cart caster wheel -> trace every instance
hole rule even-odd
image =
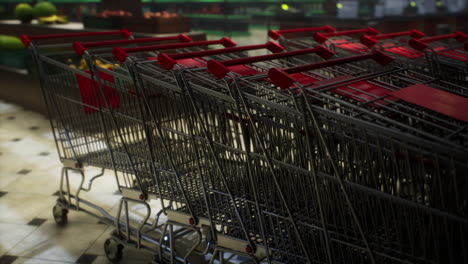
[[[68,221],[68,210],[56,205],[53,208],[53,216],[55,221],[58,226],[63,226],[67,225]]]
[[[112,263],[118,263],[122,260],[123,254],[123,250],[124,246],[111,239],[107,239],[104,244],[104,249],[107,259]]]
[[[160,260],[159,256],[153,256],[151,264],[164,264],[164,262]]]

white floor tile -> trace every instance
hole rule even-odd
[[[51,174],[32,169],[31,172],[26,175],[16,175],[21,176],[16,179],[12,181],[7,185],[2,187],[3,190],[10,193],[27,192],[31,194],[40,194],[50,196],[58,190],[59,186],[60,176],[53,176],[51,172]]]
[[[31,233],[37,228],[37,226],[33,226],[17,224],[0,223],[0,257]]]
[[[105,253],[103,248],[105,241],[111,236],[111,232],[115,229],[114,228],[110,226],[108,227],[107,227],[105,231],[92,243],[90,247],[86,249],[85,254],[91,254],[101,256],[105,256]]]
[[[18,112],[18,111],[22,110],[22,108],[16,105],[8,103],[2,100],[0,100],[0,117],[5,116],[3,115],[7,115],[10,113]]]
[[[72,262],[76,261],[105,230],[106,226],[97,224],[79,223],[69,223],[65,228],[59,227],[52,221],[49,220],[43,224],[8,252],[9,255],[19,256],[28,258],[47,259],[59,261],[68,261]]]
[[[27,193],[15,192],[9,192],[0,199],[0,222],[3,223],[22,224],[26,224],[36,217],[42,212],[53,204],[55,203],[56,197],[49,195],[44,195]]]

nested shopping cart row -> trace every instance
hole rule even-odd
[[[384,51],[395,57],[404,67],[423,73],[438,77],[446,81],[465,86],[467,85],[467,46],[468,36],[466,33],[458,32],[436,36],[426,37],[424,33],[413,29],[406,31],[381,34],[376,30],[370,27],[361,29],[342,31],[336,31],[334,28],[327,26],[318,27],[283,30],[273,30],[268,33],[270,37],[278,40],[278,42],[289,49],[295,49],[317,44],[323,44],[330,48],[340,56],[344,56],[367,52],[371,49],[375,49]]]
[[[237,47],[227,38],[211,41],[191,42],[185,35],[160,39],[126,40],[74,43],[76,54],[70,51],[36,53],[45,96],[48,103],[61,159],[74,161],[78,167],[86,163],[115,171],[125,207],[129,201],[146,204],[149,199],[159,199],[168,220],[158,233],[156,218],[151,228],[144,220],[139,226],[132,226],[128,219],[120,223],[121,213],[114,219],[116,230],[112,238],[119,244],[151,249],[156,255],[155,261],[191,261],[195,255],[209,254],[212,262],[231,253],[254,262],[295,263],[455,263],[466,261],[467,213],[467,123],[466,98],[460,95],[463,88],[394,64],[392,57],[380,51],[370,51],[362,55],[334,58],[334,52],[321,46],[289,51],[274,43]],[[182,253],[175,250],[178,242],[187,236],[173,233],[174,226],[197,234],[190,248]],[[87,68],[81,70],[69,65],[69,58],[85,60]],[[250,57],[244,52],[256,49],[267,49],[273,54]],[[135,47],[131,45],[169,40],[184,42],[180,43]],[[220,44],[226,48],[206,50],[207,46]],[[45,49],[57,49],[57,45],[44,45]],[[374,67],[362,67],[374,59]]]
[[[301,107],[294,98],[297,93],[297,88],[289,100],[276,89],[272,89],[271,80],[280,87],[285,88],[282,76],[275,74],[276,70],[272,70],[267,81],[265,75],[241,77],[236,70],[222,82],[215,83],[211,80],[205,83],[200,83],[206,76],[198,70],[185,74],[185,78],[193,81],[195,87],[212,87],[213,91],[226,90],[219,94],[240,94],[238,100],[238,112],[235,116],[235,120],[244,120],[251,125],[252,132],[247,130],[247,134],[251,137],[257,137],[257,150],[252,152],[258,155],[265,155],[265,163],[277,161],[284,166],[296,166],[306,169],[311,168],[301,163],[309,160],[303,156],[311,153],[309,157],[314,157],[319,171],[327,172],[332,175],[343,174],[344,179],[372,189],[393,194],[396,202],[398,197],[445,210],[449,209],[443,205],[435,205],[441,200],[453,199],[462,201],[466,199],[463,189],[467,187],[455,186],[454,182],[464,182],[466,150],[463,146],[458,155],[453,153],[461,163],[451,167],[449,159],[442,163],[450,166],[442,170],[447,172],[455,170],[461,173],[456,176],[452,174],[452,183],[432,185],[432,191],[428,191],[427,176],[433,180],[440,176],[446,180],[446,176],[441,176],[438,170],[433,176],[429,175],[430,170],[420,163],[431,163],[430,159],[423,158],[427,153],[434,152],[434,146],[429,146],[430,140],[420,144],[413,150],[410,145],[416,139],[410,135],[416,131],[406,131],[407,128],[415,124],[405,124],[404,115],[396,117],[392,120],[379,110],[381,103],[386,100],[389,92],[419,84],[418,75],[409,71],[397,68],[384,72],[373,73],[365,75],[345,76],[332,66],[364,59],[373,58],[383,63],[387,62],[388,57],[378,52],[372,54],[341,60],[331,61],[310,65],[305,75],[295,76],[301,82],[308,80],[317,87],[326,87],[326,83],[335,84],[337,89],[333,89],[333,97],[324,95],[324,102],[338,96],[342,98],[325,104],[317,99],[302,107],[307,110],[312,105],[319,108],[315,109],[318,113],[330,111],[330,116],[324,115],[319,128],[331,134],[320,142],[314,130],[303,125],[294,125],[294,121],[301,122],[300,118],[294,115],[295,110],[301,112]],[[460,142],[466,142],[466,116],[462,116],[462,121],[458,116],[451,121],[456,124],[449,134],[455,138],[451,145],[448,141],[438,145],[441,147],[448,143],[451,146],[435,156],[437,160],[439,155],[445,155],[455,150]],[[294,201],[294,197],[306,184],[301,181],[295,182],[293,177],[284,177],[290,181],[280,183],[272,188],[272,194],[284,188],[292,187],[286,193],[292,195],[284,201]],[[208,64],[208,70],[212,64],[211,72],[222,78],[221,72],[229,72],[221,66],[235,66],[234,61],[246,63],[248,61],[256,61],[255,57]],[[312,149],[307,152],[307,143],[295,143],[302,136],[313,136],[316,141]],[[198,107],[202,117],[211,116],[203,113],[210,106],[217,106],[222,103],[212,103],[208,102]],[[450,186],[455,187],[452,191],[438,193],[444,196],[449,192],[451,193],[451,198],[439,196],[434,191],[439,188],[443,189]],[[408,110],[413,107],[416,113],[408,113],[407,118],[415,122],[414,118],[423,113],[417,113],[417,105],[407,106]],[[346,113],[353,117],[360,109],[363,123],[351,118],[346,118]],[[381,127],[374,131],[363,124],[376,122]],[[404,191],[403,182],[412,184],[409,192]],[[322,158],[317,160],[317,153],[321,148],[325,148]],[[303,203],[296,208],[288,211],[298,212],[305,208]],[[451,97],[456,98],[463,102],[467,100],[457,95],[447,93]],[[467,211],[461,207],[455,206],[453,213]],[[391,81],[374,82],[380,77],[388,77]],[[428,127],[428,131],[420,131],[420,134],[426,134],[437,133]],[[338,74],[338,77],[330,77],[332,80],[325,80],[326,74]],[[382,119],[391,122],[386,127],[381,120],[377,120],[380,114]],[[402,179],[391,179],[388,174],[403,176]],[[382,227],[385,218],[375,222],[377,226]],[[429,147],[429,152],[419,152],[422,146]],[[432,114],[434,118],[442,113],[437,109]],[[375,113],[366,109],[366,103],[374,109]],[[285,71],[297,74],[296,69],[292,68]],[[465,198],[452,196],[455,192],[461,194]],[[207,95],[201,94],[199,100],[206,99]],[[322,70],[327,66],[331,68],[326,73]],[[380,179],[388,180],[388,183],[379,183]],[[351,85],[342,82],[346,79],[350,80]],[[299,195],[299,199],[304,200],[307,196]],[[309,72],[315,68],[321,70],[317,72]],[[400,140],[391,138],[399,134]],[[435,203],[431,204],[426,198],[432,199]],[[266,201],[277,201],[277,199],[266,199]],[[274,163],[270,164],[271,169],[275,168]],[[287,209],[285,212],[284,219],[288,216]],[[431,109],[426,109],[426,114],[430,113]],[[390,133],[386,137],[382,137],[386,132]],[[352,223],[351,219],[347,219],[346,223]],[[427,120],[419,120],[423,123],[428,123]],[[285,176],[282,171],[278,177]],[[401,190],[407,194],[398,194]],[[405,136],[409,136],[408,140],[404,140]],[[436,239],[429,243],[437,243]],[[390,163],[395,165],[392,170]],[[314,194],[308,193],[310,198]],[[405,167],[404,162],[410,166]],[[396,82],[401,87],[395,86]],[[465,111],[460,109],[460,114]],[[261,189],[261,185],[255,185]],[[444,117],[439,120],[448,119]],[[395,130],[398,126],[402,128]],[[407,156],[401,158],[402,154]],[[228,82],[232,78],[232,83]],[[356,83],[358,87],[353,87]],[[292,116],[287,116],[288,112]],[[433,138],[438,138],[435,134]],[[331,157],[331,161],[326,160]],[[435,160],[436,163],[441,161]],[[276,103],[276,107],[272,107]],[[278,208],[277,204],[274,208]]]

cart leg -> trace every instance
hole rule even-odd
[[[69,176],[68,172],[69,168],[63,167],[61,171],[61,174],[59,190],[59,197],[57,200],[56,204],[53,208],[52,213],[55,221],[57,225],[62,226],[67,225],[68,221],[68,209],[72,203],[72,198],[70,189]]]
[[[215,260],[217,257],[218,253],[219,253],[217,248],[216,247],[211,258],[209,262],[209,264],[213,264]]]
[[[203,236],[200,230],[196,227],[168,220],[164,225],[160,242],[159,260],[162,262],[164,261],[164,254],[170,258],[170,263],[173,263],[176,258],[175,245],[178,238],[182,237],[188,233],[195,234],[197,235],[197,239],[182,258],[184,263],[188,263],[188,258],[193,254],[202,254],[204,253],[197,252],[196,249],[201,243],[203,239]],[[164,252],[164,243],[168,244],[167,249],[169,252]],[[174,226],[182,227],[183,228],[174,232]]]

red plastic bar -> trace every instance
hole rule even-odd
[[[457,95],[422,84],[416,84],[388,94],[392,96],[411,103],[451,117],[468,123],[468,98]]]
[[[326,26],[318,27],[301,28],[297,29],[277,30],[270,30],[268,33],[269,37],[270,37],[275,40],[279,39],[280,37],[285,35],[288,34],[296,33],[311,32],[325,31],[326,32],[334,32],[335,30],[336,29],[332,27],[327,25]]]
[[[422,39],[411,39],[409,42],[410,46],[415,49],[421,51],[425,49],[430,45],[426,44],[428,43],[445,39],[448,39],[453,38],[459,42],[464,42],[468,40],[468,34],[465,34],[461,32],[455,32],[451,34],[449,34],[436,36],[424,38]]]
[[[289,75],[296,73],[305,72],[317,69],[349,63],[370,59],[374,60],[381,65],[385,65],[391,63],[394,59],[394,58],[378,50],[375,50],[371,53],[360,55],[354,56],[332,60],[306,65],[294,67],[283,69],[273,68],[268,71],[268,76],[273,83],[283,89],[288,88],[296,81]]]
[[[173,54],[160,53],[157,58],[158,62],[166,69],[168,70],[172,69],[177,62],[177,60],[187,59],[192,58],[210,56],[231,53],[252,50],[263,49],[267,49],[274,53],[282,52],[285,48],[271,41],[264,44],[252,45],[239,47],[235,47],[220,49],[201,51],[183,53]]]
[[[378,40],[394,38],[402,36],[410,36],[417,39],[421,38],[426,35],[425,34],[419,31],[412,29],[414,30],[393,33],[376,35],[375,36],[363,35],[360,38],[361,43],[365,45],[370,48],[371,47],[375,45],[378,41]]]
[[[77,42],[77,41],[73,43],[73,48],[77,54],[81,56],[87,48],[103,46],[123,44],[141,43],[162,41],[177,40],[184,43],[186,42],[190,42],[193,40],[185,34],[180,34],[180,35],[164,37],[147,38],[131,39],[115,40],[105,41],[87,42],[85,43],[81,42]]]
[[[243,58],[221,61],[211,60],[207,62],[208,70],[218,78],[224,78],[229,71],[228,67],[238,65],[252,64],[256,62],[273,60],[307,54],[315,53],[326,60],[336,54],[332,51],[322,46],[318,46],[316,47],[307,49],[291,51],[265,55]]]
[[[317,32],[313,35],[314,40],[320,43],[324,43],[330,37],[343,36],[347,36],[351,35],[360,34],[362,33],[368,35],[375,35],[379,34],[379,31],[371,27],[368,27],[368,28],[352,30],[327,33],[323,33]]]
[[[121,30],[114,31],[92,32],[76,33],[58,34],[36,35],[21,35],[20,38],[22,42],[26,47],[29,46],[30,42],[34,40],[48,39],[69,38],[79,37],[92,36],[118,35],[120,34],[124,38],[128,38],[132,35],[129,31],[125,29],[121,29]]]
[[[170,44],[160,45],[156,45],[141,47],[127,48],[123,48],[117,47],[113,49],[113,53],[116,58],[121,62],[125,61],[125,59],[129,56],[128,53],[138,52],[151,51],[156,51],[174,49],[178,49],[199,46],[213,45],[220,44],[226,47],[232,47],[237,44],[230,39],[225,37],[218,40],[204,41],[194,42],[182,43]]]

